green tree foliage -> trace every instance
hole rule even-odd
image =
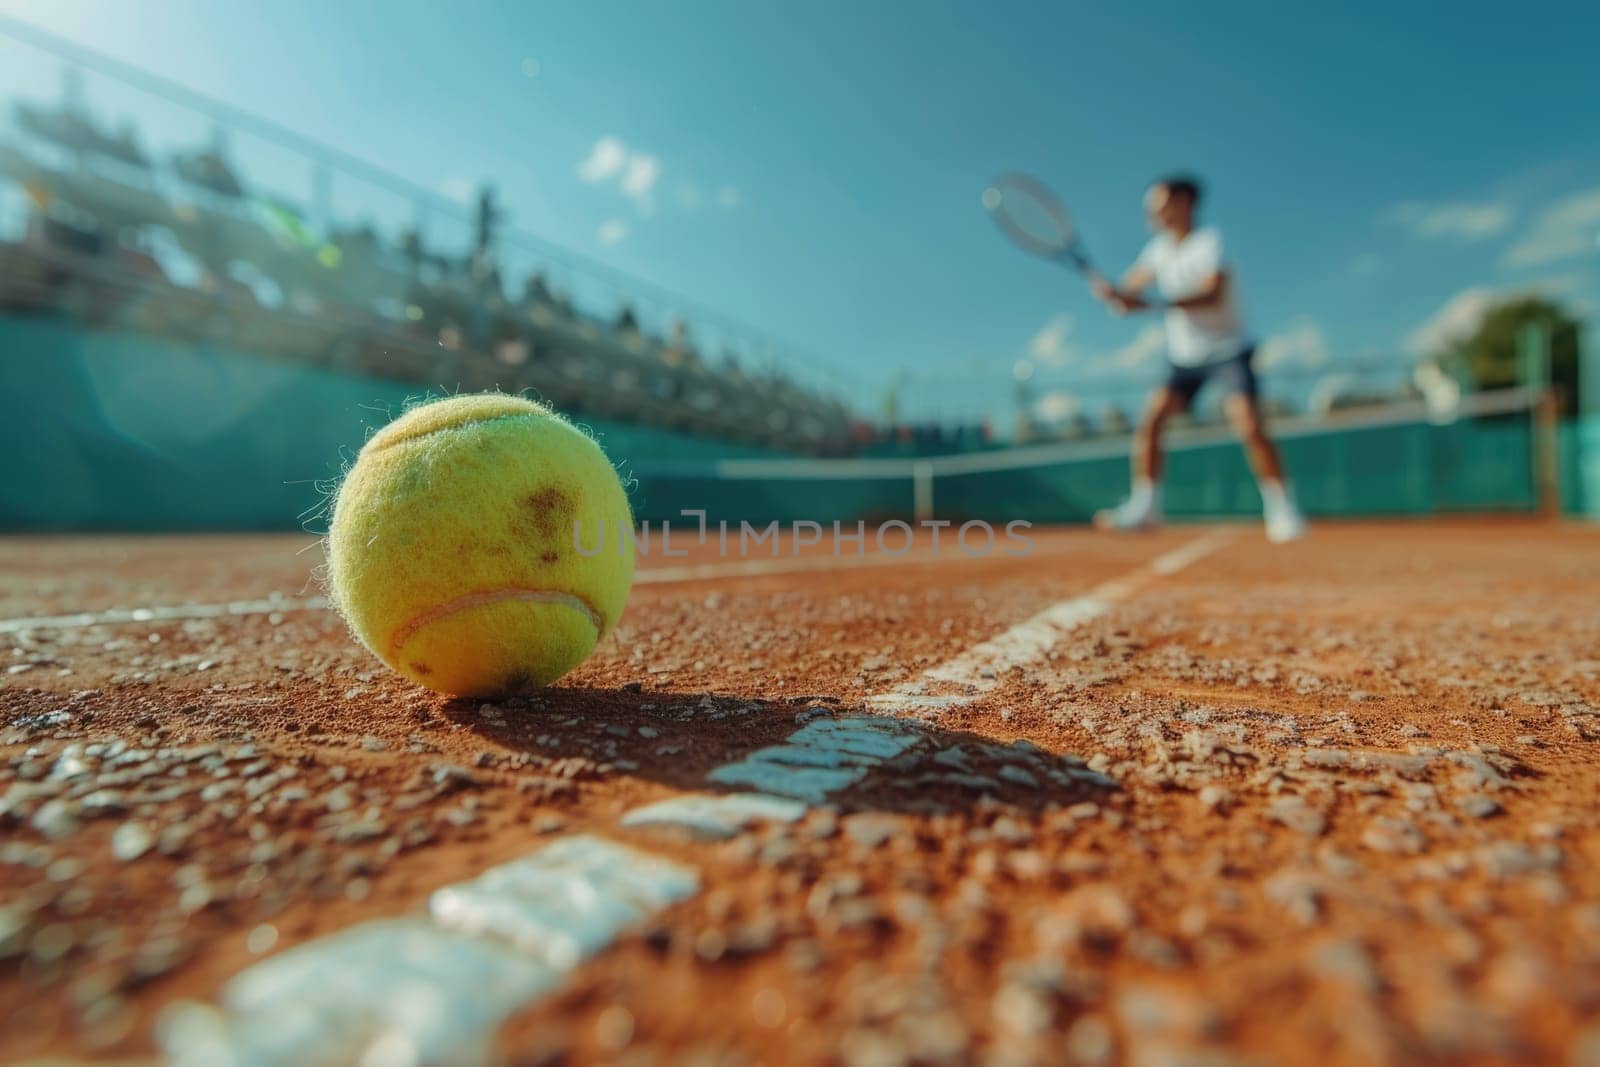
[[[1485,315],[1475,332],[1443,353],[1447,365],[1458,371],[1479,390],[1506,388],[1525,383],[1519,359],[1519,341],[1525,327],[1531,324],[1542,324],[1548,328],[1552,353],[1551,380],[1561,394],[1563,409],[1574,411],[1578,395],[1579,322],[1557,304],[1539,297],[1529,296],[1512,299],[1494,306]]]

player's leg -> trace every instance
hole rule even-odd
[[[1266,430],[1257,399],[1257,385],[1251,364],[1251,352],[1247,352],[1219,369],[1217,376],[1228,390],[1223,403],[1228,420],[1244,447],[1260,488],[1268,539],[1277,543],[1294,540],[1304,535],[1306,524],[1287,486],[1280,452]]]
[[[1283,484],[1284,474],[1280,452],[1266,431],[1256,399],[1243,393],[1234,393],[1225,397],[1223,402],[1228,421],[1246,451],[1251,467],[1259,482]]]
[[[1134,483],[1143,482],[1159,486],[1164,472],[1163,434],[1167,423],[1171,417],[1182,412],[1187,405],[1188,397],[1168,384],[1155,390],[1148,399],[1137,430],[1132,458]]]
[[[1095,524],[1102,528],[1128,530],[1153,528],[1161,523],[1163,516],[1160,483],[1164,465],[1163,434],[1168,419],[1185,409],[1192,392],[1170,382],[1156,390],[1148,398],[1135,433],[1132,452],[1132,484],[1129,498],[1117,507],[1095,514]]]

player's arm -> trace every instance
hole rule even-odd
[[[1195,243],[1191,253],[1186,245],[1186,254],[1200,257],[1199,262],[1210,269],[1209,275],[1188,295],[1157,303],[1146,301],[1142,295],[1143,285],[1137,291],[1111,290],[1108,302],[1114,312],[1121,314],[1154,308],[1165,309],[1198,310],[1222,304],[1226,300],[1229,277],[1220,235],[1214,228],[1198,232],[1192,239]],[[1148,267],[1149,246],[1135,266],[1129,275]],[[1143,281],[1146,286],[1150,280],[1148,275]]]
[[[1119,315],[1141,310],[1162,309],[1198,310],[1221,304],[1225,299],[1228,276],[1226,269],[1219,269],[1203,282],[1196,291],[1188,296],[1154,304],[1146,300],[1136,292],[1130,292],[1126,286],[1113,290],[1107,302]]]
[[[1229,279],[1226,269],[1222,268],[1216,271],[1198,287],[1196,291],[1188,296],[1170,301],[1164,306],[1185,310],[1198,310],[1222,304],[1225,298]]]
[[[1147,265],[1136,263],[1124,273],[1119,284],[1114,286],[1102,277],[1095,278],[1091,284],[1094,294],[1116,312],[1122,313],[1148,306],[1142,297],[1142,293],[1154,281],[1154,273]]]

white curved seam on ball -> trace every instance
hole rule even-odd
[[[516,588],[509,588],[491,591],[466,594],[435,606],[409,620],[391,635],[390,643],[393,653],[398,654],[410,638],[423,627],[463,611],[511,600],[562,605],[579,610],[590,620],[599,635],[605,629],[600,612],[585,599],[575,594],[555,590]]]
[[[533,412],[508,412],[484,418],[443,425],[406,436],[397,437],[393,440],[383,442],[371,450],[375,453],[383,451],[396,445],[415,442],[446,432],[456,431],[511,419],[530,418],[549,418],[553,417],[551,412]],[[382,436],[382,429],[364,444],[361,451],[365,452],[376,441]]]

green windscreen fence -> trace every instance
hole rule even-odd
[[[0,390],[10,407],[0,426],[0,531],[94,530],[136,531],[324,529],[324,498],[367,437],[428,389],[400,381],[361,377],[215,345],[180,344],[135,334],[84,330],[70,322],[0,317]],[[700,463],[716,457],[776,455],[756,448],[709,437],[606,419],[577,417],[625,471],[642,457]]]
[[[370,431],[400,409],[415,386],[354,377],[203,345],[180,346],[131,335],[82,331],[63,323],[0,318],[0,386],[13,401],[11,416],[0,421],[0,530],[320,529],[323,496]],[[1083,522],[1127,492],[1129,441],[1122,437],[922,459],[808,460],[769,454],[696,435],[594,419],[584,420],[628,478],[638,518],[681,525],[683,510],[704,511],[710,521],[821,522],[928,517],[954,520]],[[1322,417],[1298,416],[1273,423],[1300,500],[1313,516],[1418,515],[1476,511],[1532,511],[1536,506],[1538,444],[1531,393],[1515,390],[1467,397],[1458,411],[1434,418],[1419,404],[1364,408]],[[1173,435],[1167,482],[1167,508],[1173,516],[1221,517],[1257,514],[1259,498],[1238,444],[1222,429],[1196,429]],[[1563,501],[1570,514],[1600,511],[1600,416],[1563,424],[1555,439]]]
[[[1559,431],[1560,485],[1562,496],[1562,510],[1569,515],[1600,519],[1600,412],[1581,415],[1563,423]]]
[[[1120,438],[917,460],[749,461],[636,465],[635,503],[639,519],[680,521],[684,511],[705,512],[708,521],[848,522],[894,518],[1081,523],[1127,494],[1130,441]],[[1528,512],[1538,507],[1537,456],[1540,438],[1534,417],[1534,394],[1522,389],[1467,396],[1452,412],[1431,412],[1418,402],[1278,420],[1274,426],[1297,497],[1312,516],[1419,515],[1485,511]],[[1172,435],[1166,481],[1166,506],[1171,516],[1203,518],[1254,515],[1261,507],[1258,493],[1241,448],[1224,430],[1200,429]]]

